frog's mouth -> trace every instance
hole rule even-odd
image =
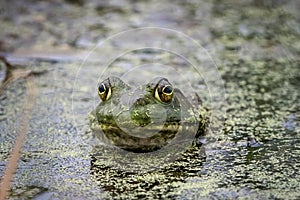
[[[171,141],[173,140],[180,128],[180,122],[166,122],[162,129],[160,125],[149,129],[143,129],[148,133],[152,132],[153,136],[145,138],[134,136],[124,131],[117,126],[112,125],[114,124],[108,125],[100,124],[100,127],[104,133],[107,138],[115,145],[125,150],[136,152],[148,152],[155,151],[167,145]]]

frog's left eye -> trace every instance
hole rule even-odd
[[[98,89],[98,93],[102,101],[104,101],[108,100],[111,96],[111,88],[109,83],[108,80],[107,80],[103,81],[103,82],[99,84]]]
[[[172,86],[168,81],[167,79],[161,79],[158,83],[155,90],[155,98],[164,103],[170,103],[173,97],[173,92],[174,90]]]

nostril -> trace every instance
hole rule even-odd
[[[142,106],[146,104],[146,103],[145,99],[141,98],[140,98],[136,99],[136,100],[134,104],[134,106]]]

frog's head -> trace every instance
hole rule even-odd
[[[125,83],[118,77],[110,77],[98,84],[98,93],[102,101],[100,105],[103,109],[108,108],[112,111],[117,111],[119,112],[114,112],[115,116],[114,117],[122,116],[126,115],[128,121],[130,115],[130,120],[134,122],[136,126],[144,127],[151,123],[155,123],[158,119],[170,121],[171,120],[176,120],[175,116],[171,113],[177,112],[179,106],[178,102],[174,96],[174,91],[173,87],[166,78],[157,78],[145,85],[142,85],[136,88],[132,88]],[[169,113],[162,114],[164,110],[169,110]],[[111,108],[111,106],[115,106],[115,108]],[[169,114],[167,116],[164,114]]]
[[[181,116],[181,102],[183,96],[178,89],[174,88],[170,82],[165,78],[157,78],[146,84],[134,88],[126,84],[119,77],[109,77],[98,84],[98,93],[102,102],[96,108],[95,113],[99,126],[105,135],[113,144],[125,149],[140,151],[149,151],[160,148],[165,145],[176,136],[177,133],[180,126]]]

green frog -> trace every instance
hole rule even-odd
[[[135,152],[150,152],[155,151],[169,145],[179,145],[188,142],[194,143],[195,139],[204,134],[207,122],[206,109],[199,103],[201,99],[196,95],[191,102],[196,102],[195,105],[191,104],[179,89],[176,88],[165,78],[158,77],[146,84],[135,87],[130,86],[117,77],[111,76],[99,83],[97,87],[99,96],[101,101],[97,107],[89,114],[90,124],[91,128],[101,140],[125,150]]]

